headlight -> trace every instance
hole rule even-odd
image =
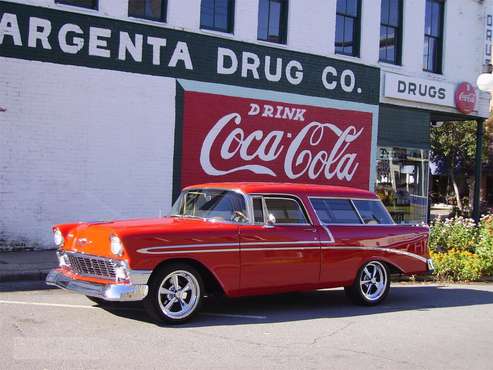
[[[64,239],[62,234],[60,230],[59,229],[55,229],[54,232],[54,242],[57,247],[62,247],[64,243]]]
[[[115,235],[111,235],[113,236],[110,236],[110,243],[111,251],[114,255],[121,256],[123,253],[123,245],[119,237]]]

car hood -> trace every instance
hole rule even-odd
[[[122,241],[128,254],[132,254],[136,249],[157,246],[166,246],[195,244],[227,240],[234,242],[237,238],[238,225],[229,223],[223,223],[193,218],[169,217],[158,218],[123,220],[80,223],[75,225],[65,233],[65,242],[64,249],[70,251],[115,258],[111,253],[109,239],[111,235],[117,235]],[[62,230],[64,225],[58,225]]]

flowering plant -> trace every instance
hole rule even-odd
[[[478,225],[472,219],[461,217],[455,217],[443,220],[437,220],[432,223],[430,229],[430,240],[429,244],[431,253],[435,266],[435,276],[440,279],[453,280],[477,280],[486,275],[493,275],[493,215],[485,215],[481,219]]]

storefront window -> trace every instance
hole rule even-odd
[[[414,224],[422,222],[426,222],[427,215],[428,193],[429,165],[429,150],[391,147],[378,147],[376,185],[376,192],[379,196],[391,214],[396,223],[405,224]]]

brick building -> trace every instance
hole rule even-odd
[[[431,121],[479,119],[488,115],[489,95],[478,92],[473,83],[488,62],[491,12],[491,1],[463,0],[310,0],[173,0],[28,0],[24,1],[0,1],[0,235],[3,245],[14,244],[50,246],[50,225],[59,222],[152,216],[167,213],[180,187],[197,182],[250,180],[308,182],[344,185],[375,189],[384,199],[397,222],[418,222],[426,219],[428,188],[429,127]]]

